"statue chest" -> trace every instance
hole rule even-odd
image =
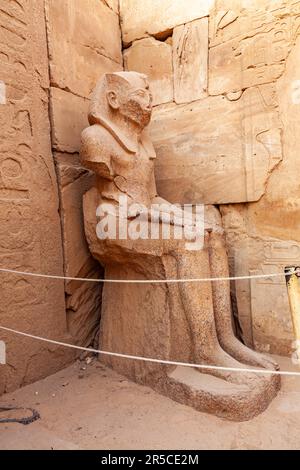
[[[114,173],[115,174],[125,179],[129,183],[136,184],[140,186],[147,186],[147,185],[151,178],[154,170],[154,159],[153,154],[149,154],[145,148],[141,145],[136,153],[131,153],[124,151],[117,154],[112,157],[112,165]]]

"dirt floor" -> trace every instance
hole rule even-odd
[[[0,405],[6,404],[33,407],[39,411],[42,418],[28,425],[16,424],[0,424],[0,449],[176,449],[300,449],[300,377],[289,377],[283,378],[282,390],[266,411],[251,421],[239,423],[231,422],[198,412],[186,406],[178,404],[146,387],[136,385],[93,360],[90,364],[79,362],[56,374],[12,393],[2,396]],[[280,359],[282,370],[296,370],[288,358]],[[5,417],[2,411],[0,418]]]

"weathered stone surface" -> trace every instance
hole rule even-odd
[[[216,95],[223,93],[235,92],[255,85],[271,82],[280,77],[284,70],[284,62],[300,30],[300,2],[270,2],[266,2],[270,10],[262,11],[261,4],[257,11],[253,9],[230,10],[229,5],[223,10],[218,10],[214,12],[209,54],[210,77],[209,82],[209,94]]]
[[[174,79],[174,94],[176,103],[185,103],[200,99],[207,95],[208,61],[208,18],[206,17],[175,28],[173,34],[173,57]]]
[[[62,154],[55,154],[60,196],[60,212],[62,227],[64,255],[64,272],[66,277],[75,277],[100,278],[102,272],[91,256],[86,242],[83,225],[82,196],[92,185],[94,181],[94,175],[80,165],[78,155]],[[76,344],[87,346],[91,344],[99,326],[101,306],[101,289],[98,283],[89,283],[82,281],[66,281],[65,285],[68,329]]]
[[[72,94],[58,88],[51,87],[51,113],[52,135],[52,144],[55,150],[58,150],[62,152],[78,152],[80,145],[80,134],[81,132],[87,124],[87,120],[86,116],[89,102],[88,100]]]
[[[124,51],[124,64],[125,70],[131,71],[135,71],[146,74],[148,76],[153,97],[153,104],[155,105],[173,101],[173,77],[172,54],[172,47],[167,42],[163,42],[150,38],[146,38],[134,42],[131,47]]]
[[[99,0],[59,0],[46,0],[47,23],[51,84],[84,97],[88,97],[98,78],[105,72],[112,72],[122,69],[121,38],[118,15],[108,6]]]
[[[51,153],[50,130],[48,111],[48,71],[43,2],[35,2],[29,5],[25,0],[16,2],[2,2],[0,14],[0,71],[1,79],[6,85],[6,101],[0,107],[1,154],[0,159],[0,265],[5,268],[39,273],[63,275],[62,243],[58,210],[58,199],[56,177]],[[5,326],[29,333],[64,341],[70,340],[67,330],[65,310],[63,281],[5,274],[1,274],[1,290],[0,323]],[[68,363],[75,355],[71,351],[1,331],[1,339],[7,343],[7,365],[1,365],[0,382],[0,393],[17,387],[51,374]]]
[[[280,140],[280,124],[274,98],[274,87],[271,85],[247,89],[239,100],[231,101],[223,96],[211,97],[186,105],[177,106],[172,104],[155,108],[151,129],[151,133],[158,157],[156,167],[156,173],[158,188],[162,195],[173,202],[192,203],[204,202],[209,204],[250,201],[258,200],[263,195],[270,172],[282,160]]]
[[[142,2],[139,0],[120,0],[120,9],[123,43],[128,44],[135,40],[151,35],[156,36],[163,35],[174,27],[208,15],[210,8],[214,0],[205,0],[201,1],[187,0],[186,1],[178,0],[146,0]]]

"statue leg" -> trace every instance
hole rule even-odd
[[[279,366],[272,358],[266,357],[242,344],[234,335],[232,324],[230,290],[230,281],[214,281],[212,285],[213,300],[215,320],[218,339],[223,349],[238,360],[247,364],[261,367],[269,369],[274,369],[278,370]],[[229,277],[228,259],[226,249],[224,234],[221,233],[211,232],[209,242],[209,250],[211,277]]]
[[[234,368],[245,368],[245,365],[239,362],[222,349],[218,339],[215,322],[211,283],[184,282],[179,284],[179,289],[185,313],[190,330],[191,339],[193,346],[193,358],[196,363]],[[201,278],[210,276],[209,255],[207,248],[196,252],[192,252],[176,253],[178,276],[180,278]],[[252,373],[210,369],[199,369],[201,372],[213,375],[223,379],[234,383],[252,385],[257,384],[257,375]]]

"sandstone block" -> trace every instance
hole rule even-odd
[[[165,35],[174,27],[208,15],[214,0],[205,0],[201,1],[187,0],[183,2],[182,0],[145,0],[141,2],[140,0],[120,0],[120,10],[122,31],[123,43],[130,44],[133,40],[142,38],[151,35],[158,37]]]
[[[64,152],[78,152],[80,145],[80,137],[81,131],[88,125],[87,116],[87,112],[89,104],[88,100],[72,94],[57,88],[51,87],[51,109],[52,131],[52,144],[55,149]]]
[[[50,56],[50,68],[51,84],[84,97],[88,97],[98,78],[105,72],[122,70],[121,38],[118,15],[104,3],[98,0],[62,0],[58,2],[54,0],[47,0],[47,18],[48,44]]]
[[[125,50],[124,55],[124,62],[125,70],[131,71],[135,71],[146,74],[149,80],[151,89],[153,96],[153,104],[156,105],[173,101],[173,77],[172,54],[172,47],[167,43],[156,40],[152,38],[146,38],[135,42],[134,42],[130,48]]]

